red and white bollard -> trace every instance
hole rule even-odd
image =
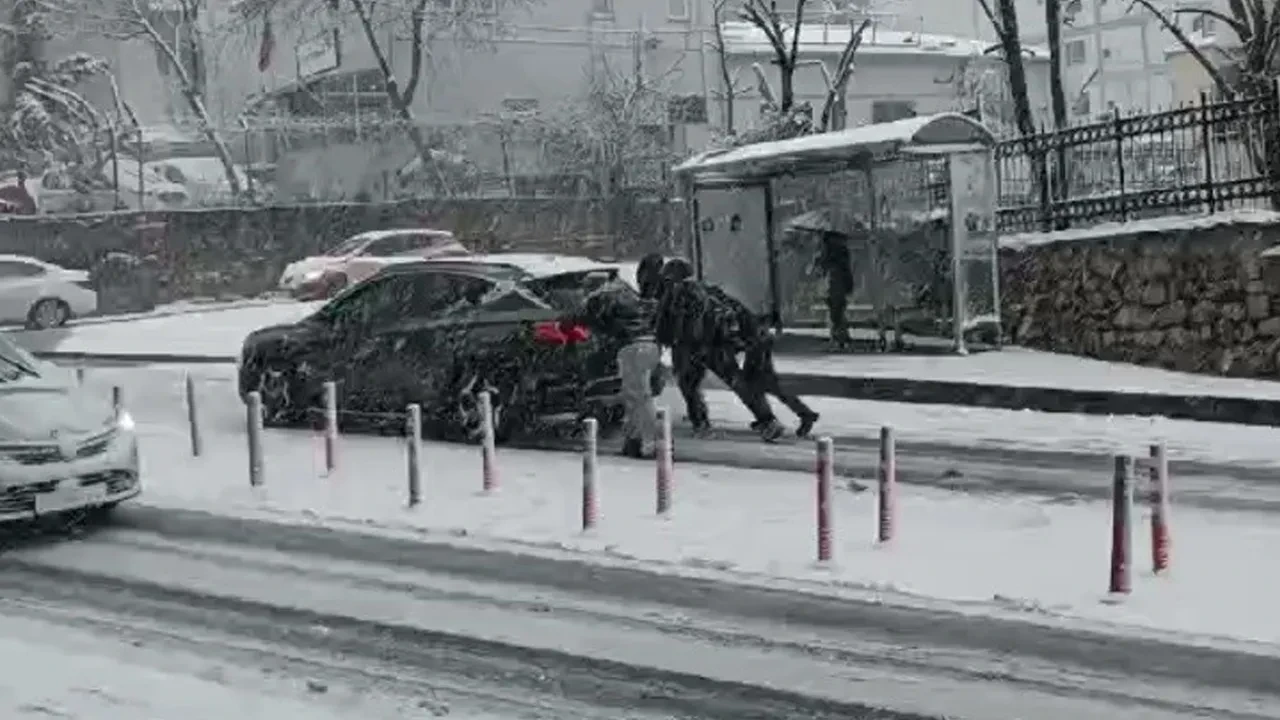
[[[584,443],[582,459],[582,486],[581,509],[582,530],[585,532],[596,528],[598,517],[597,482],[598,432],[598,421],[594,418],[586,418],[583,424]]]
[[[1151,520],[1153,572],[1158,574],[1168,570],[1170,562],[1170,546],[1171,542],[1169,516],[1170,511],[1169,480],[1167,457],[1163,444],[1152,444],[1149,449],[1148,469],[1151,487]]]
[[[479,411],[481,416],[482,446],[482,488],[485,493],[490,493],[496,490],[498,486],[498,475],[496,457],[496,441],[493,420],[493,415],[491,394],[487,391],[483,391],[478,394]]]
[[[1129,594],[1132,590],[1132,519],[1134,464],[1134,458],[1122,455],[1115,458],[1112,499],[1112,533],[1109,592],[1115,594]]]
[[[834,469],[834,443],[832,437],[821,437],[816,442],[817,457],[816,461],[817,541],[817,559],[819,563],[831,563],[833,556],[832,487],[832,480]]]
[[[672,425],[668,408],[658,408],[656,415],[658,427],[658,436],[656,440],[656,514],[661,515],[668,515],[671,509],[672,495],[673,458]]]
[[[895,532],[897,479],[896,472],[896,445],[891,427],[881,427],[880,436],[880,456],[878,469],[877,538],[879,543],[888,543],[892,541]]]

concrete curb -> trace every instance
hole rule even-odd
[[[888,377],[858,377],[797,373],[781,374],[789,390],[804,395],[923,404],[959,405],[989,408],[1098,415],[1162,416],[1174,419],[1280,427],[1280,400],[1259,398],[1088,390],[1068,388],[1022,386]]]
[[[240,358],[233,356],[215,356],[190,354],[152,353],[99,353],[48,351],[36,351],[31,354],[39,358],[54,361],[89,363],[93,362],[127,364],[236,364]]]
[[[1016,656],[1031,656],[1079,667],[1104,667],[1128,671],[1141,666],[1145,675],[1271,694],[1280,693],[1280,655],[1255,654],[1241,649],[1187,644],[1193,638],[1158,637],[1156,632],[1111,633],[1095,628],[1034,622],[1035,616],[1001,618],[899,603],[879,593],[862,600],[847,593],[822,595],[800,589],[783,590],[765,585],[768,579],[736,581],[723,572],[718,578],[679,576],[615,559],[612,563],[570,558],[559,559],[517,550],[482,549],[426,540],[410,540],[314,526],[290,525],[261,520],[226,517],[198,511],[129,506],[118,510],[117,525],[168,537],[206,540],[417,569],[421,571],[609,597],[769,620],[889,638],[895,643],[981,649]]]

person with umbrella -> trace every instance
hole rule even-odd
[[[847,348],[852,342],[847,316],[848,303],[854,284],[848,234],[836,230],[828,211],[823,210],[805,212],[788,223],[788,230],[795,232],[807,232],[817,234],[819,241],[819,247],[811,267],[816,273],[827,278],[825,299],[832,342],[838,347]]]

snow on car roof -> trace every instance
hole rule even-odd
[[[447,257],[436,259],[427,259],[427,263],[447,263],[451,264],[472,263],[513,267],[535,278],[541,278],[570,273],[598,271],[619,271],[620,265],[602,262],[585,257],[550,254],[522,253],[498,253]]]
[[[368,231],[349,237],[343,244],[358,241],[371,241],[385,239],[390,237],[410,235],[433,235],[443,237],[452,235],[450,231],[428,228],[402,228],[382,230]]]

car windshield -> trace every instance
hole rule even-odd
[[[368,241],[368,237],[363,235],[358,235],[344,241],[335,247],[327,251],[325,255],[331,257],[340,257],[351,253],[357,250],[364,245]]]
[[[0,382],[11,382],[22,377],[39,377],[38,362],[30,353],[16,345],[10,338],[7,333],[0,332]]]
[[[617,281],[619,271],[615,268],[603,268],[599,270],[559,274],[536,279],[526,283],[528,287],[545,300],[557,311],[570,312],[580,307],[585,300],[590,288],[598,288],[599,284],[591,281],[600,279],[600,275],[604,275],[606,281]]]

